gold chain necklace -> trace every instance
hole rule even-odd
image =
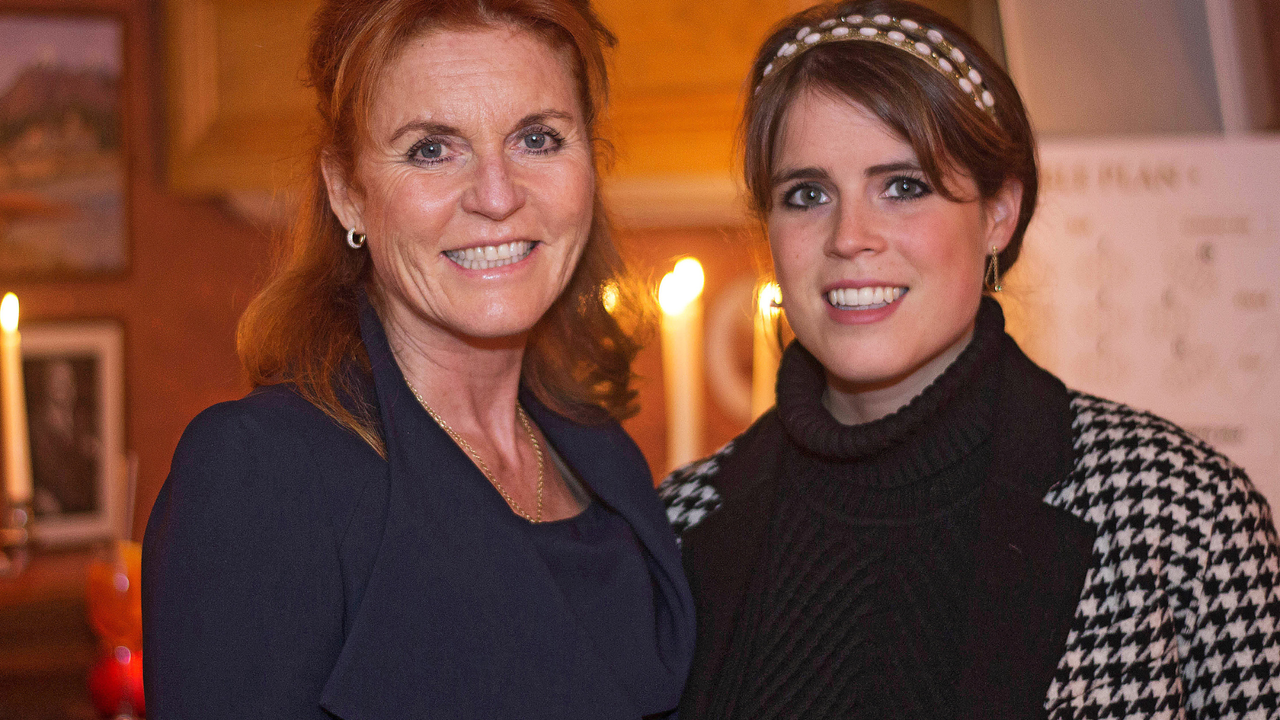
[[[532,428],[529,418],[521,405],[517,403],[517,415],[528,435],[538,460],[537,501],[536,514],[532,516],[523,510],[516,501],[512,498],[471,445],[463,438],[428,405],[413,385],[406,380],[407,385],[419,403],[430,416],[471,458],[486,478],[500,494],[514,513],[533,523],[542,523],[544,486],[544,459],[540,444]]]

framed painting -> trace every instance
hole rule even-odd
[[[30,324],[22,329],[22,360],[28,417],[33,483],[33,539],[43,544],[61,544],[113,536],[120,525],[126,496],[123,445],[123,333],[120,324],[108,321]]]
[[[126,175],[122,92],[124,32],[124,18],[108,14],[1,11],[0,20],[0,116],[0,279],[63,278],[121,274],[128,266]]]

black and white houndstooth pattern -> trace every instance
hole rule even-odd
[[[700,523],[705,516],[720,507],[721,497],[708,481],[719,472],[721,460],[733,452],[734,441],[730,441],[710,456],[676,469],[659,486],[658,493],[665,504],[668,518],[679,541],[684,531]]]
[[[1240,469],[1208,446],[1165,420],[1120,404],[1073,392],[1075,469],[1068,479],[1051,489],[1044,501],[1091,522],[1097,529],[1094,567],[1089,571],[1064,653],[1044,705],[1053,719],[1184,718],[1231,718],[1261,720],[1280,718],[1280,559],[1268,505]],[[677,535],[692,527],[720,506],[720,498],[709,482],[732,449],[732,442],[707,459],[675,471],[659,488]]]

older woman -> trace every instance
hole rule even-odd
[[[330,0],[317,14],[308,66],[322,120],[309,201],[283,265],[241,320],[240,355],[259,388],[244,399],[205,410],[186,430],[148,525],[143,561],[147,709],[151,718],[263,717],[636,718],[668,715],[678,702],[692,652],[692,608],[676,545],[641,454],[614,420],[631,404],[630,363],[638,347],[625,327],[601,307],[603,286],[627,287],[598,207],[593,132],[606,86],[601,48],[613,41],[584,0]]]
[[[1000,291],[1000,271],[1013,264],[1036,203],[1037,175],[1033,138],[1020,99],[1008,77],[974,41],[941,16],[909,3],[876,0],[815,8],[789,19],[766,41],[754,66],[745,122],[746,183],[767,230],[785,311],[798,340],[785,351],[777,381],[777,407],[711,458],[673,474],[663,491],[681,538],[698,617],[698,649],[681,711],[696,718],[1263,718],[1280,713],[1280,598],[1276,536],[1268,507],[1239,468],[1176,426],[1140,411],[1073,391],[1029,361],[1005,331],[1000,305],[983,291]]]

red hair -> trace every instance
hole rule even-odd
[[[306,75],[316,94],[320,120],[302,208],[283,243],[276,270],[240,319],[236,343],[242,364],[254,386],[291,381],[308,400],[383,454],[384,446],[372,408],[359,402],[352,370],[368,375],[369,359],[361,339],[357,314],[359,291],[370,286],[372,266],[367,252],[353,252],[345,244],[346,231],[331,209],[322,173],[324,163],[352,178],[358,141],[365,136],[374,89],[385,70],[408,41],[431,29],[513,25],[532,33],[570,56],[586,125],[594,141],[596,123],[608,94],[604,52],[616,42],[585,0],[328,0],[314,15]],[[583,254],[566,290],[532,330],[522,370],[522,382],[547,406],[582,423],[635,413],[631,366],[650,323],[647,307],[614,247],[597,189],[592,226]],[[622,294],[611,315],[604,309],[602,294],[607,286]]]

